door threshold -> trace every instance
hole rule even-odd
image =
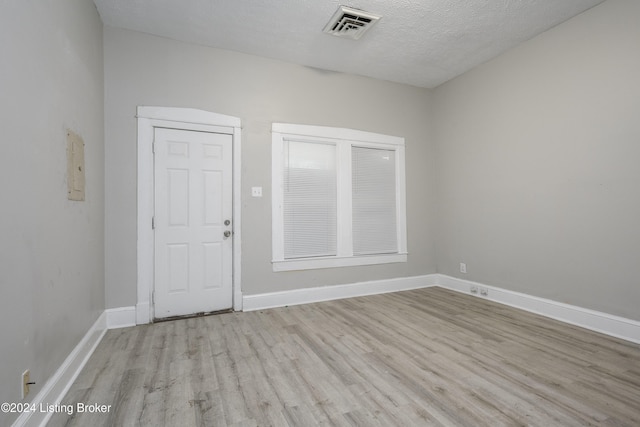
[[[157,318],[153,320],[153,323],[157,323],[178,320],[187,319],[207,316],[232,313],[234,309],[230,308],[227,309],[209,312],[202,312],[184,315],[173,316],[164,318]]]

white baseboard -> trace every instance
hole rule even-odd
[[[126,327],[135,326],[136,324],[136,309],[135,305],[130,307],[124,307],[109,309],[105,310],[107,326],[107,329],[114,329]]]
[[[348,284],[300,289],[294,290],[243,296],[243,310],[248,311],[310,303],[377,294],[430,287],[437,284],[437,274],[371,281]]]
[[[33,399],[30,403],[39,408],[41,404],[59,404],[66,394],[69,389],[103,337],[107,330],[107,316],[103,312],[96,321],[54,374],[44,385],[41,390]],[[23,412],[18,419],[14,422],[13,427],[32,426],[45,426],[53,412],[45,412],[35,411],[33,412]]]
[[[470,291],[471,286],[482,287],[488,289],[488,295],[484,296],[479,293],[476,296],[534,313],[615,337],[636,343],[640,343],[640,322],[633,320],[601,312],[529,295],[479,283],[444,275],[438,273],[436,281],[438,286],[448,289],[472,295]]]

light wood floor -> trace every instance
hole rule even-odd
[[[253,312],[223,314],[109,331],[68,393],[63,404],[96,403],[113,405],[108,414],[55,414],[49,426],[310,426],[319,425],[408,426],[438,425],[457,426],[529,425],[534,426],[640,426],[640,346],[473,297],[437,288],[427,289]]]

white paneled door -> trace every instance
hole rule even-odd
[[[232,135],[225,134],[161,128],[156,128],[154,137],[155,187],[155,207],[154,224],[155,234],[154,307],[155,319],[225,310],[233,307],[232,273],[233,227],[232,216]]]

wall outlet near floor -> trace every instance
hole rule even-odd
[[[30,380],[30,370],[27,370],[22,373],[21,396],[22,400],[23,399],[27,396],[29,392]]]
[[[488,288],[482,287],[480,287],[480,294],[483,296],[488,296]]]
[[[474,285],[471,285],[470,288],[470,292],[473,294],[477,294],[478,292],[478,287]]]
[[[460,263],[460,272],[463,273],[467,273],[466,263]]]

